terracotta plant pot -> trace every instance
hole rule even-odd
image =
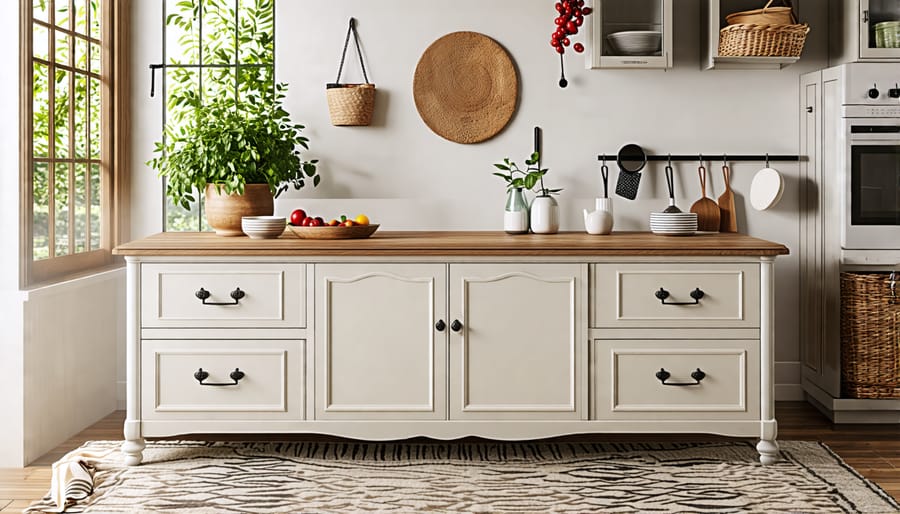
[[[219,193],[214,185],[208,183],[205,193],[205,208],[208,225],[220,236],[242,236],[241,218],[245,216],[271,216],[274,211],[274,199],[267,184],[247,184],[243,195],[233,194],[228,195],[224,193],[224,189]]]

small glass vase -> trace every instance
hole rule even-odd
[[[513,188],[508,191],[504,215],[504,232],[511,234],[523,234],[528,232],[529,228],[529,208],[522,188]]]
[[[530,213],[531,229],[533,233],[540,234],[554,234],[558,232],[559,228],[559,205],[551,195],[535,197],[531,204]]]

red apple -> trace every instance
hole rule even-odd
[[[289,220],[289,224],[296,226],[302,226],[303,222],[307,217],[306,212],[302,209],[296,209],[291,212]]]

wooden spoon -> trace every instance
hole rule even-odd
[[[719,232],[737,232],[734,196],[733,191],[730,186],[730,170],[727,165],[723,165],[722,169],[723,171],[725,190],[718,199],[718,205],[720,209],[720,217]]]
[[[702,197],[691,205],[690,212],[697,214],[698,222],[698,231],[703,231],[708,232],[713,231],[718,232],[720,224],[720,209],[716,202],[706,196],[706,170],[704,166],[700,166],[698,170],[702,192]]]

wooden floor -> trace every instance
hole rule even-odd
[[[805,402],[779,402],[776,407],[776,414],[779,424],[779,440],[812,440],[824,442],[861,474],[879,485],[900,502],[900,425],[833,425],[816,410]],[[33,501],[45,495],[49,489],[51,464],[69,451],[90,440],[121,440],[124,412],[120,411],[112,414],[40,458],[29,467],[22,469],[0,469],[0,512],[19,512]],[[680,441],[688,437],[697,440],[697,436],[676,436]],[[602,439],[619,439],[619,437],[603,435]],[[662,440],[660,436],[653,436],[653,440]]]

